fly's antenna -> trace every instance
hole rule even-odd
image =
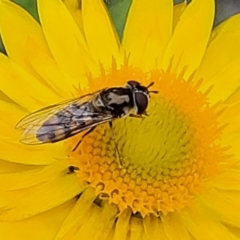
[[[149,93],[153,93],[156,94],[160,92],[156,90],[155,90],[151,91],[149,91]]]
[[[151,82],[146,88],[148,89],[149,88],[154,85],[154,82]],[[157,93],[159,92],[155,90],[151,91],[147,91],[150,93],[158,94]]]
[[[146,88],[148,89],[149,88],[154,85],[154,82],[151,82]]]

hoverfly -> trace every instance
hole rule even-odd
[[[23,118],[16,126],[17,129],[22,129],[23,131],[20,141],[23,143],[32,145],[37,144],[57,142],[68,138],[81,132],[86,131],[83,135],[82,139],[99,125],[108,122],[111,128],[112,126],[112,120],[126,116],[131,116],[140,117],[143,115],[147,115],[146,110],[147,109],[150,97],[149,93],[157,93],[157,91],[149,91],[148,88],[155,84],[152,82],[146,87],[136,81],[132,80],[127,82],[126,87],[119,87],[107,88],[67,101],[41,109]],[[81,139],[73,150],[74,152],[81,142]]]

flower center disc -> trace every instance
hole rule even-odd
[[[215,144],[221,132],[217,124],[217,116],[216,107],[209,107],[205,94],[198,91],[200,82],[194,84],[191,80],[187,81],[183,80],[181,75],[177,77],[169,72],[154,72],[150,78],[156,83],[152,88],[159,91],[157,95],[152,94],[148,110],[149,116],[142,118],[127,117],[113,121],[112,130],[107,123],[100,125],[92,132],[85,137],[75,152],[71,153],[74,160],[74,165],[80,169],[77,173],[80,180],[88,182],[90,186],[95,188],[97,196],[117,205],[120,212],[128,208],[132,209],[133,213],[139,212],[143,217],[150,213],[157,216],[181,209],[190,204],[193,199],[202,189],[202,181],[216,173],[217,169],[217,163],[225,157],[221,148]],[[123,70],[115,71],[104,77],[108,87],[110,81],[112,86],[123,86],[130,79],[142,80],[141,83],[149,83],[144,74],[140,73],[123,74]],[[70,141],[71,148],[76,144],[78,137]],[[114,84],[114,79],[125,79],[118,81]]]

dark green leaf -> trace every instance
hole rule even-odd
[[[37,11],[37,7],[36,0],[11,0],[22,7],[28,11],[35,19],[39,21],[38,13]]]
[[[125,23],[129,8],[131,4],[132,0],[106,0],[105,2],[108,9],[113,22],[119,35],[120,39],[122,38],[123,31]]]

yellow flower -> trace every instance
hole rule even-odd
[[[214,12],[214,1],[193,0],[188,6],[184,4],[173,7],[172,0],[136,0],[132,3],[125,27],[122,41],[119,40],[103,4],[98,0],[82,0],[81,11],[77,1],[65,1],[66,6],[61,0],[38,0],[39,24],[24,10],[10,1],[0,0],[0,29],[8,56],[0,54],[0,109],[1,113],[0,138],[0,234],[3,239],[41,239],[75,240],[80,239],[123,240],[156,239],[169,240],[189,239],[205,240],[220,239],[237,240],[240,236],[240,179],[239,150],[240,118],[239,112],[240,40],[240,16],[236,15],[212,31]],[[152,94],[147,116],[141,119],[127,117],[113,121],[114,138],[108,124],[102,124],[85,137],[75,152],[71,151],[80,139],[79,135],[54,144],[26,145],[20,143],[21,131],[14,129],[17,122],[28,114],[47,106],[108,87],[123,86],[131,79],[139,81],[146,86],[153,81],[153,90],[158,90],[159,94]],[[120,167],[115,142],[124,164]]]

